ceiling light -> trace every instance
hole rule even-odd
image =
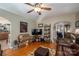
[[[37,12],[41,11],[42,10],[38,7],[36,7],[33,9]]]

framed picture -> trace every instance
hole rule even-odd
[[[24,33],[27,32],[28,25],[27,22],[22,22],[21,20],[20,25],[20,33]]]
[[[41,24],[38,24],[38,27],[43,27],[43,26],[42,22]]]
[[[75,22],[75,27],[77,27],[78,29],[79,25],[79,20]]]

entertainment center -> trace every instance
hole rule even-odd
[[[32,29],[32,35],[33,35],[33,39],[34,41],[45,41],[45,42],[50,42],[51,40],[50,39],[51,38],[51,25],[50,24],[42,24],[43,26],[40,27],[38,26],[38,28],[37,29]],[[39,25],[39,24],[38,24]]]

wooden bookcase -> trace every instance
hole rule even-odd
[[[43,26],[41,27],[38,26],[38,29],[42,29],[42,35],[44,36],[44,40],[48,42],[52,41],[50,40],[51,38],[51,24],[43,24]]]
[[[46,41],[50,41],[51,37],[51,25],[46,25],[48,24],[44,25],[44,37]]]

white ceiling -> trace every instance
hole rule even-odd
[[[47,6],[52,8],[52,10],[50,11],[42,11],[42,15],[41,16],[43,15],[54,16],[65,14],[74,13],[79,12],[79,4],[77,3],[51,3],[47,4],[44,4]],[[31,10],[32,8],[32,7],[22,3],[0,3],[0,8],[10,12],[21,16],[31,18],[36,19],[40,16],[35,12],[33,12],[28,14],[27,11]]]
[[[77,3],[53,3],[55,4],[50,4],[53,9],[49,14],[49,15],[54,16],[67,14],[75,13],[79,12],[79,4]]]

